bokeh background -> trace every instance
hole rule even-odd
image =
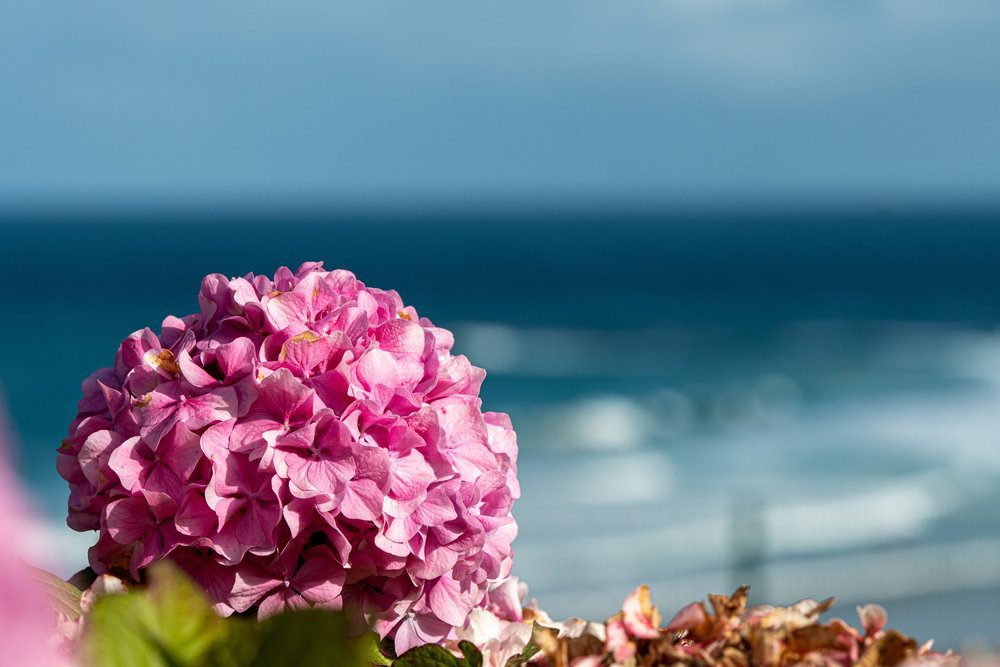
[[[905,0],[866,3],[714,0],[615,3],[594,1],[369,3],[292,0],[278,6],[253,0],[155,5],[59,1],[7,4],[0,32],[0,259],[5,270],[0,356],[8,425],[20,441],[20,468],[47,522],[22,538],[40,560],[66,576],[83,565],[92,536],[72,534],[63,524],[67,490],[53,463],[87,374],[111,362],[118,343],[132,331],[195,310],[201,276],[268,273],[312,259],[352,270],[369,285],[397,289],[408,304],[456,334],[456,349],[489,371],[483,393],[486,408],[511,413],[521,448],[515,571],[553,617],[606,618],[636,585],[646,582],[665,615],[696,599],[750,582],[752,602],[788,604],[800,598],[838,596],[835,612],[853,622],[854,604],[878,601],[888,608],[890,624],[946,649],[997,643],[1000,633],[1000,53],[1000,6],[987,0],[947,3]]]

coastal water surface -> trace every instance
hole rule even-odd
[[[55,474],[55,449],[74,415],[82,378],[111,362],[118,342],[134,330],[196,310],[200,278],[211,271],[236,276],[314,260],[353,271],[368,285],[395,290],[422,315],[455,332],[455,349],[489,372],[482,391],[485,409],[510,413],[519,437],[522,496],[514,510],[520,526],[514,569],[552,616],[607,617],[636,585],[646,582],[666,615],[695,599],[751,583],[751,602],[787,604],[803,597],[839,597],[835,612],[853,622],[853,605],[877,600],[888,608],[890,624],[945,648],[995,639],[1000,612],[1000,232],[1000,215],[986,209],[925,208],[891,213],[857,207],[750,210],[448,211],[441,212],[199,211],[9,214],[0,217],[6,283],[0,343],[0,379],[21,452],[20,466],[48,527],[29,539],[41,558],[65,575],[83,566],[91,538],[63,527],[68,486]]]

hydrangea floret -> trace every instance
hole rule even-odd
[[[127,336],[116,354],[113,367],[98,370],[83,382],[83,399],[58,456],[58,470],[70,486],[68,525],[75,529],[100,531],[88,557],[94,571],[140,578],[142,569],[165,557],[175,561],[204,587],[220,614],[254,611],[262,617],[290,608],[350,606],[363,612],[382,637],[394,637],[398,653],[414,645],[454,639],[473,609],[488,607],[488,590],[509,576],[517,527],[510,511],[520,493],[516,476],[516,438],[507,414],[483,412],[478,394],[485,372],[451,351],[454,336],[404,305],[398,293],[367,287],[347,270],[324,271],[321,263],[305,263],[294,272],[283,267],[272,277],[207,275],[199,293],[200,312],[182,318],[166,317],[158,335],[147,328]]]

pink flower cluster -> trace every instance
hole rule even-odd
[[[511,543],[517,532],[510,505],[518,495],[515,435],[506,414],[482,412],[478,394],[485,372],[450,352],[454,337],[404,305],[397,293],[367,287],[346,270],[324,271],[320,263],[305,263],[294,273],[282,267],[272,279],[251,275],[231,280],[215,273],[202,280],[199,314],[164,319],[159,337],[148,328],[131,334],[118,349],[113,368],[100,369],[83,383],[84,398],[58,455],[58,471],[71,484],[68,524],[76,530],[100,530],[89,559],[96,572],[126,572],[138,579],[142,567],[168,556],[200,582],[222,614],[256,609],[261,617],[289,607],[350,605],[363,611],[382,635],[395,637],[398,649],[453,637],[472,609],[484,606],[488,587],[511,573]]]

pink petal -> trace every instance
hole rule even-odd
[[[221,345],[215,350],[217,362],[227,382],[242,378],[252,373],[257,362],[257,355],[255,346],[249,338],[242,337]]]
[[[224,421],[235,417],[238,406],[238,399],[236,391],[231,387],[216,387],[209,393],[180,400],[178,410],[179,419],[185,422],[187,427],[192,430],[197,430],[216,422]]]
[[[412,648],[426,644],[441,643],[455,628],[431,614],[407,614],[396,630],[394,641],[396,653],[401,656]]]
[[[472,442],[482,443],[488,441],[488,431],[476,404],[467,397],[456,396],[436,401],[432,404],[438,413],[439,423],[446,433],[448,442],[454,446]]]
[[[304,329],[305,327],[302,323],[309,317],[306,309],[307,303],[304,295],[296,292],[283,292],[272,297],[266,296],[261,300],[268,320],[274,332],[281,331],[294,324],[298,328]]]
[[[170,466],[180,479],[186,481],[194,471],[198,464],[202,460],[203,454],[200,444],[200,438],[184,425],[180,424],[168,432],[161,441],[158,450],[163,462]]]
[[[427,539],[430,544],[426,547],[426,554],[424,560],[424,566],[420,573],[422,577],[429,580],[440,577],[452,571],[458,560],[458,555],[455,551],[440,545],[432,537]]]
[[[377,547],[388,555],[404,558],[409,557],[411,550],[407,544],[389,539],[382,531],[375,535],[374,542]]]
[[[130,571],[133,579],[139,580],[138,571],[143,568],[149,565],[163,556],[167,548],[163,535],[157,531],[151,531],[146,533],[143,537],[134,547],[130,560]]]
[[[494,472],[497,468],[497,455],[483,443],[470,441],[447,451],[456,469],[464,479],[474,480],[485,473]]]
[[[423,328],[417,323],[400,318],[387,321],[375,331],[375,336],[380,348],[397,356],[402,355],[409,355],[419,358],[429,351],[431,341]]]
[[[384,533],[386,537],[394,542],[405,544],[419,532],[421,528],[420,524],[408,517],[400,518],[388,517],[386,523]]]
[[[152,462],[147,464],[143,472],[141,486],[138,491],[151,502],[160,494],[173,498],[182,498],[184,491],[184,481],[167,465],[161,462]]]
[[[374,481],[369,479],[355,479],[347,484],[343,500],[340,507],[341,513],[347,518],[365,521],[373,521],[381,515],[384,498],[384,493]]]
[[[316,368],[321,372],[326,370],[328,362],[338,349],[331,337],[319,335],[307,330],[298,335],[289,338],[282,346],[279,356],[279,360],[298,375],[305,376],[313,375]],[[350,342],[341,334],[345,348]]]
[[[229,603],[236,612],[243,613],[255,604],[266,594],[282,584],[282,580],[255,563],[243,563],[235,568],[234,581],[232,590],[229,596]]]
[[[202,451],[209,460],[214,462],[227,456],[230,448],[230,439],[236,423],[236,419],[231,419],[213,425],[204,431],[199,440],[199,444]]]
[[[517,577],[508,577],[500,582],[490,585],[487,595],[490,605],[496,607],[502,615],[513,621],[519,621],[523,619],[522,613],[523,601]]]
[[[194,387],[203,388],[212,386],[218,383],[217,379],[205,371],[203,368],[196,364],[187,351],[183,351],[177,357],[177,364],[180,369],[183,378]]]
[[[468,582],[457,582],[449,576],[443,576],[430,584],[427,600],[430,607],[436,617],[456,627],[463,625],[470,610],[482,599],[482,591],[471,588]]]
[[[203,494],[194,488],[188,490],[176,514],[175,523],[179,533],[190,536],[205,537],[210,535],[218,528],[219,518],[216,514],[208,505]]]
[[[293,589],[289,583],[280,582],[267,597],[260,601],[258,609],[258,621],[279,613],[301,609],[305,609],[311,606],[308,601]]]
[[[678,612],[664,629],[665,632],[678,632],[684,630],[692,630],[708,620],[704,606],[700,603],[696,602],[688,605]]]
[[[224,308],[224,303],[229,295],[229,280],[224,276],[220,274],[211,274],[203,278],[198,298],[202,313],[207,321],[212,321],[215,317],[220,308]]]
[[[144,356],[148,350],[160,347],[160,342],[158,337],[147,327],[128,336],[122,343],[120,350],[122,364],[128,368],[134,368],[143,364]]]
[[[141,539],[148,531],[157,524],[146,501],[133,498],[123,498],[109,504],[105,510],[106,522],[108,533],[115,541],[121,544],[129,544]]]
[[[423,377],[423,367],[419,360],[408,357],[397,358],[387,351],[377,348],[368,350],[360,359],[356,367],[357,377],[363,387],[370,392],[379,386],[392,387],[398,386],[411,387]]]
[[[160,385],[136,401],[134,408],[140,427],[140,434],[155,447],[163,430],[173,424],[168,422],[162,429],[156,428],[175,415],[178,409],[181,395],[180,382],[174,381]]]
[[[136,436],[120,443],[109,455],[108,464],[118,477],[124,489],[131,492],[136,486],[145,467],[145,460],[134,450],[141,444],[140,437]],[[81,463],[84,455],[81,451]],[[84,472],[88,472],[85,467]]]
[[[303,384],[286,368],[280,368],[259,382],[259,397],[255,403],[252,411],[270,415],[278,422],[289,422],[307,419],[311,412],[310,403],[313,393],[311,389]]]
[[[485,371],[471,365],[465,356],[460,355],[447,359],[439,366],[434,387],[427,392],[427,400],[434,400],[458,394],[478,395],[480,386],[485,376]]]
[[[337,368],[309,378],[309,383],[322,403],[338,413],[342,413],[354,399],[350,394],[351,388],[349,379],[343,368]]]
[[[331,550],[325,546],[314,548],[304,555],[305,561],[296,573],[292,580],[293,586],[305,599],[314,604],[328,607],[339,606],[340,598],[345,579],[344,569],[334,559]]]
[[[657,626],[658,616],[655,607],[651,607],[649,588],[643,584],[630,594],[623,603],[622,612],[626,629],[632,637],[652,639],[659,637],[660,632]]]
[[[421,496],[426,493],[427,486],[436,479],[435,472],[418,451],[414,450],[405,456],[391,459],[390,468],[389,491],[396,499],[411,499]]]
[[[618,615],[608,620],[606,627],[606,650],[612,654],[616,662],[623,663],[635,654],[635,647],[630,641],[623,621],[621,616]]]
[[[233,428],[230,447],[233,451],[247,454],[255,460],[260,459],[276,438],[287,432],[285,426],[269,415],[263,414],[255,414],[238,421]]]
[[[867,636],[873,636],[882,630],[885,626],[887,622],[887,614],[885,608],[880,605],[874,604],[869,604],[864,606],[858,606],[857,611],[863,628]]]

